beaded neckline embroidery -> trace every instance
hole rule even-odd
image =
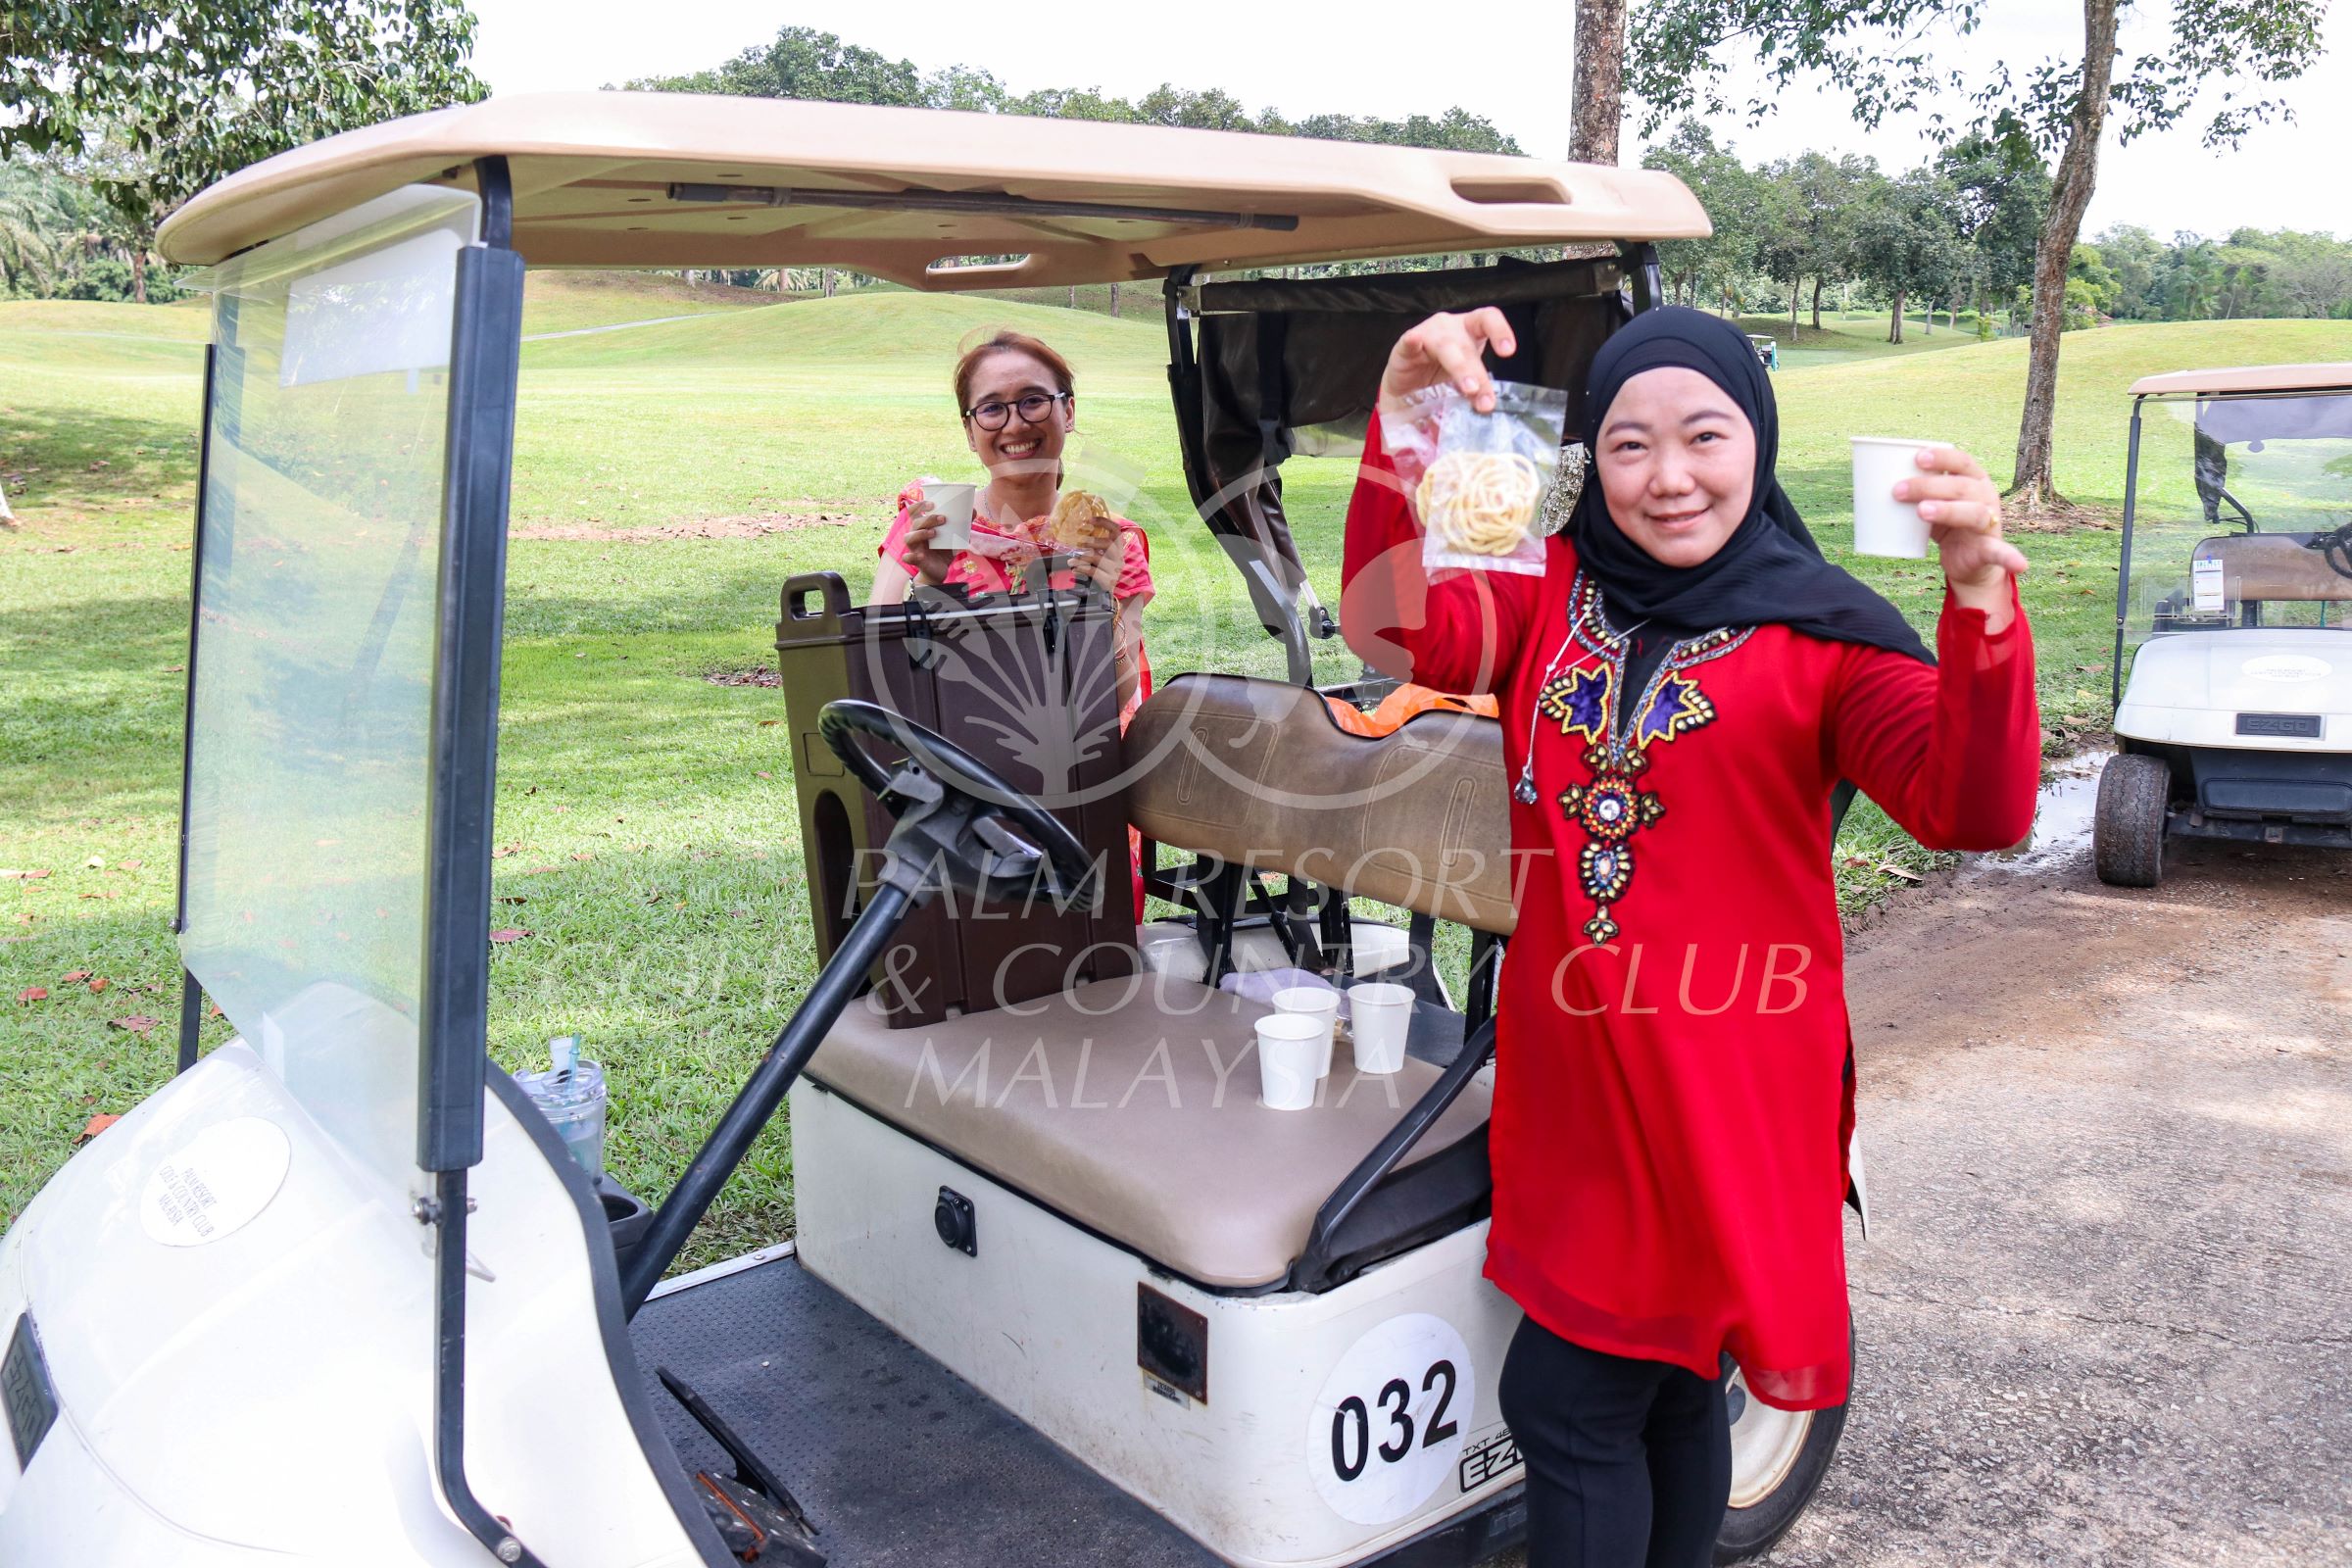
[[[1581,735],[1588,743],[1582,759],[1593,774],[1589,782],[1568,785],[1557,798],[1566,817],[1584,829],[1588,839],[1578,858],[1578,883],[1596,907],[1582,929],[1595,944],[1612,942],[1621,930],[1611,911],[1631,885],[1635,868],[1632,841],[1638,831],[1654,825],[1666,812],[1662,799],[1639,786],[1651,743],[1668,743],[1713,722],[1717,710],[1687,671],[1737,649],[1754,628],[1719,628],[1674,643],[1627,710],[1620,712],[1630,638],[1610,627],[1602,611],[1599,586],[1580,571],[1572,585],[1568,610],[1572,637],[1595,659],[1567,670],[1545,683],[1538,693],[1538,711],[1558,721],[1561,735]]]

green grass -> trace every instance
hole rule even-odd
[[[612,326],[668,317],[718,313],[776,304],[776,294],[709,283],[688,283],[682,278],[663,275],[585,271],[552,271],[531,273],[526,282],[524,332],[534,334]]]
[[[944,384],[955,346],[972,332],[1006,323],[1045,334],[1080,367],[1080,432],[1150,472],[1134,512],[1152,530],[1160,595],[1149,617],[1154,666],[1280,673],[1275,651],[1246,618],[1232,571],[1186,512],[1166,408],[1161,324],[1013,302],[873,291],[526,346],[514,482],[516,522],[634,527],[697,518],[845,512],[855,522],[707,541],[517,540],[512,555],[495,880],[502,919],[532,934],[495,952],[492,1043],[502,1062],[523,1065],[548,1034],[575,1029],[609,1065],[616,1099],[611,1160],[624,1183],[662,1193],[810,978],[806,889],[776,692],[702,679],[768,661],[778,586],[792,572],[834,566],[862,588],[891,494],[910,474],[968,466]],[[202,315],[188,309],[0,305],[0,473],[24,524],[0,549],[0,868],[52,873],[0,882],[0,1221],[18,1212],[93,1112],[125,1110],[169,1072],[177,1001],[171,916]],[[2025,364],[2022,341],[1792,368],[1781,375],[1785,477],[1838,560],[1849,514],[1843,437],[1857,430],[1958,439],[2005,471]],[[2060,483],[2098,508],[2120,502],[2125,384],[2144,371],[2186,365],[2343,357],[2341,324],[2266,322],[2109,329],[2068,338],[2060,428]],[[2096,728],[2102,698],[2116,536],[2087,529],[2024,537],[2054,751]],[[775,1130],[698,1237],[692,1263],[790,1232],[789,1134]],[[1348,463],[1299,460],[1287,472],[1293,523],[1320,590],[1334,596]],[[1841,845],[1848,900],[1866,901],[1893,884],[1875,867],[1929,858],[1864,806]],[[669,298],[537,287],[538,328],[555,301],[634,320],[682,313]],[[1927,624],[1936,606],[1932,576],[1897,562],[1852,565]],[[1326,676],[1353,673],[1337,644],[1319,650]],[[84,968],[111,981],[100,995],[62,977]],[[107,1024],[141,1015],[161,1021],[144,1033]]]

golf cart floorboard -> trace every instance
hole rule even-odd
[[[1128,1568],[1214,1564],[1219,1560],[1147,1507],[1081,1464],[787,1256],[647,1301],[630,1331],[648,1394],[687,1470],[732,1475],[726,1455],[657,1380],[660,1366],[688,1383],[796,1494],[820,1532],[816,1543],[834,1568],[950,1568],[956,1564],[1086,1568],[1112,1561]]]

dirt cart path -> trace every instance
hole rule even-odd
[[[2131,893],[2099,885],[2082,848],[2025,866],[1979,865],[1853,939],[1849,971],[1874,1234],[1849,1251],[1861,1353],[1857,1398],[1840,1458],[1816,1507],[1771,1559],[1780,1564],[2338,1564],[2352,1556],[2352,861],[2315,853],[2180,846],[2161,889]]]

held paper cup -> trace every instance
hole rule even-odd
[[[1315,1074],[1319,1077],[1328,1074],[1331,1064],[1339,993],[1328,986],[1298,986],[1277,991],[1271,999],[1278,1013],[1297,1015],[1312,1019],[1320,1027],[1320,1053]]]
[[[942,481],[926,477],[919,480],[924,496],[943,519],[932,539],[936,548],[957,551],[967,551],[971,545],[971,527],[979,486],[971,483]]]
[[[1928,554],[1930,531],[1915,503],[1898,502],[1893,495],[1894,486],[1903,479],[1923,476],[1915,459],[1916,453],[1943,444],[1920,439],[1851,437],[1854,492],[1854,547],[1858,554],[1918,560]]]
[[[1279,1012],[1261,1017],[1255,1025],[1260,1065],[1261,1102],[1270,1108],[1290,1110],[1310,1108],[1315,1102],[1319,1076],[1318,1061],[1329,1054],[1329,1026],[1306,1014]]]
[[[1390,1074],[1400,1071],[1406,1053],[1406,1043],[1415,996],[1407,986],[1390,983],[1368,983],[1351,986],[1348,993],[1355,1067],[1359,1073]]]

